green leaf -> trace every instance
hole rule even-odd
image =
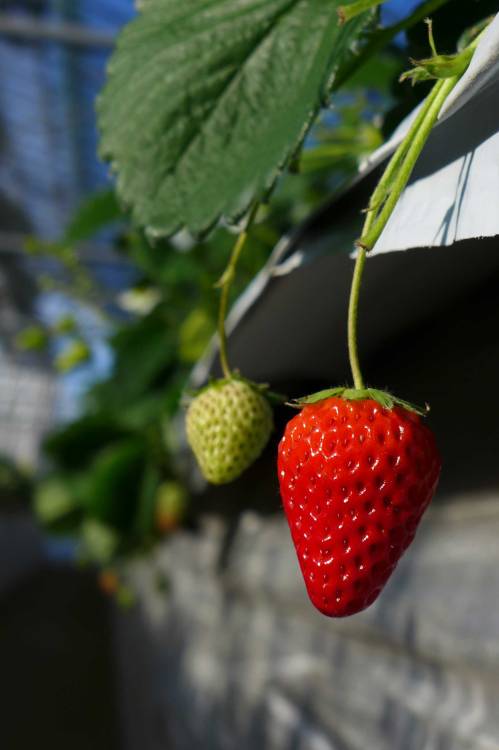
[[[83,202],[71,220],[64,234],[63,243],[70,244],[77,243],[90,238],[100,230],[117,221],[123,218],[123,212],[118,202],[114,191],[107,190],[98,192],[92,195]]]
[[[70,372],[79,366],[88,362],[91,357],[91,351],[86,342],[81,339],[75,339],[62,351],[59,353],[54,362],[56,370],[61,373],[66,373]]]
[[[36,516],[42,524],[49,525],[61,520],[78,509],[79,505],[71,486],[70,482],[67,478],[60,475],[54,475],[43,480],[39,483],[34,494],[33,505],[34,511]]]
[[[18,348],[23,351],[40,351],[46,348],[49,343],[49,338],[47,333],[43,327],[38,325],[31,325],[18,333],[15,339],[15,343]]]
[[[119,546],[119,537],[115,530],[106,525],[94,519],[86,519],[82,525],[81,530],[82,551],[84,558],[102,565],[107,565],[114,558]]]
[[[128,436],[128,432],[118,425],[115,420],[104,415],[86,416],[52,433],[44,442],[44,450],[48,458],[58,465],[66,470],[71,471],[86,469],[97,453],[104,449],[110,444],[115,443]]]
[[[195,307],[181,325],[179,332],[179,357],[182,362],[189,364],[195,363],[204,353],[215,330],[214,322],[205,309],[199,307]]]
[[[388,0],[357,0],[357,1],[339,7],[338,12],[339,18],[341,23],[346,23],[367,10],[379,6]]]
[[[145,469],[137,505],[137,511],[133,526],[136,534],[139,538],[145,538],[153,533],[154,529],[155,512],[156,504],[156,497],[161,478],[157,467],[150,462]]]
[[[142,5],[142,14],[124,30],[109,67],[109,80],[97,106],[102,136],[101,154],[118,174],[118,192],[125,203],[130,205],[137,223],[148,228],[152,236],[170,235],[184,226],[197,235],[207,230],[222,216],[231,222],[237,221],[255,200],[264,197],[296,151],[330,91],[336,71],[371,13],[365,14],[340,28],[337,15],[339,0],[155,0],[150,0]]]
[[[54,324],[52,329],[55,334],[62,335],[67,335],[75,333],[78,327],[76,319],[71,315],[64,315],[59,318]]]
[[[115,445],[111,445],[99,454],[86,472],[86,484],[82,491],[82,502],[88,515],[116,529],[125,531],[131,527],[138,506],[146,463],[145,447],[140,439],[130,439]]]
[[[90,401],[100,409],[121,411],[129,408],[134,401],[164,382],[174,361],[175,353],[175,331],[171,331],[161,311],[155,311],[148,316],[122,328],[110,339],[116,356],[114,372],[108,380],[95,385],[90,395]]]

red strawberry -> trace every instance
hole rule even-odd
[[[413,539],[420,520],[434,493],[440,473],[441,463],[433,435],[417,415],[396,400],[376,391],[342,391],[338,389],[327,393],[341,393],[342,397],[324,397],[320,394],[289,422],[279,447],[278,466],[281,495],[301,569],[311,601],[325,615],[336,617],[352,615],[368,607],[378,596],[405,550]],[[369,397],[359,398],[363,394],[375,396],[379,401]]]

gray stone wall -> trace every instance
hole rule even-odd
[[[129,750],[255,750],[499,750],[499,495],[486,495],[456,498],[432,509],[380,600],[363,614],[340,621],[330,620],[315,612],[307,599],[284,519],[277,516],[266,520],[250,512],[243,515],[228,550],[224,523],[208,519],[198,535],[183,533],[159,551],[154,564],[133,565],[129,573],[142,594],[136,611],[116,617],[116,637],[123,719]],[[170,594],[160,593],[155,584],[159,571],[170,574]]]

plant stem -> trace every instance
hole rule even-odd
[[[389,194],[381,210],[372,223],[368,230],[364,232],[358,244],[368,250],[373,248],[380,236],[396,206],[401,194],[407,185],[416,163],[426,143],[445,101],[460,78],[456,77],[439,81],[435,84],[434,89],[424,109],[424,118],[415,133],[412,127],[410,132],[412,141],[406,136],[405,142],[409,144],[397,174],[393,180]]]
[[[393,211],[402,192],[406,186],[418,158],[426,142],[437,119],[445,100],[459,79],[455,78],[437,82],[403,141],[389,163],[371,199],[361,238],[352,283],[349,306],[348,321],[348,342],[350,362],[355,389],[364,389],[364,383],[361,371],[358,353],[357,333],[359,301],[362,278],[368,250],[374,246]],[[378,213],[379,205],[384,203]]]
[[[383,4],[387,0],[358,0],[348,5],[343,5],[338,8],[338,13],[341,24],[350,20],[364,12]]]
[[[435,42],[433,30],[433,20],[430,18],[426,18],[425,20],[426,26],[427,24],[428,32],[429,44],[433,55],[436,57],[438,56],[438,53]]]
[[[410,144],[422,126],[428,111],[438,93],[438,87],[434,86],[419,111],[405,137],[394,153],[373,194],[370,201],[368,210],[376,212],[386,197],[390,190],[396,174],[406,155]],[[366,234],[373,222],[372,221],[364,226],[362,234]]]
[[[360,390],[364,389],[364,383],[362,375],[358,353],[357,336],[358,312],[360,291],[363,273],[367,254],[365,248],[359,248],[351,287],[348,316],[348,344],[350,364],[355,388]]]
[[[463,74],[464,70],[459,75],[437,81],[413,122],[404,139],[392,157],[371,198],[361,238],[357,244],[359,248],[351,288],[348,316],[348,342],[350,362],[355,388],[361,390],[365,388],[359,361],[357,335],[359,299],[363,273],[368,250],[372,249],[381,235],[403,191],[407,185],[417,161],[429,137],[447,98]],[[487,28],[486,26],[465,49],[470,53],[469,63]],[[434,5],[445,4],[434,0]]]
[[[219,355],[221,367],[225,378],[230,378],[232,374],[228,361],[227,346],[226,321],[230,291],[235,275],[238,262],[247,240],[250,228],[255,218],[259,206],[256,204],[250,212],[245,228],[239,235],[234,246],[227,266],[220,280],[217,285],[221,288],[221,294],[219,307],[218,324],[218,332],[220,343],[220,350]]]
[[[351,288],[348,315],[348,346],[351,369],[355,388],[361,390],[365,387],[361,371],[358,353],[357,333],[358,323],[358,311],[361,285],[367,254],[365,248],[360,247],[358,251]],[[375,212],[368,212],[366,218],[364,225],[363,232],[369,231],[375,217]]]

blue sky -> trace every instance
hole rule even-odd
[[[413,10],[417,6],[420,4],[421,0],[391,0],[382,7],[382,18],[385,23],[393,23],[399,20]]]

